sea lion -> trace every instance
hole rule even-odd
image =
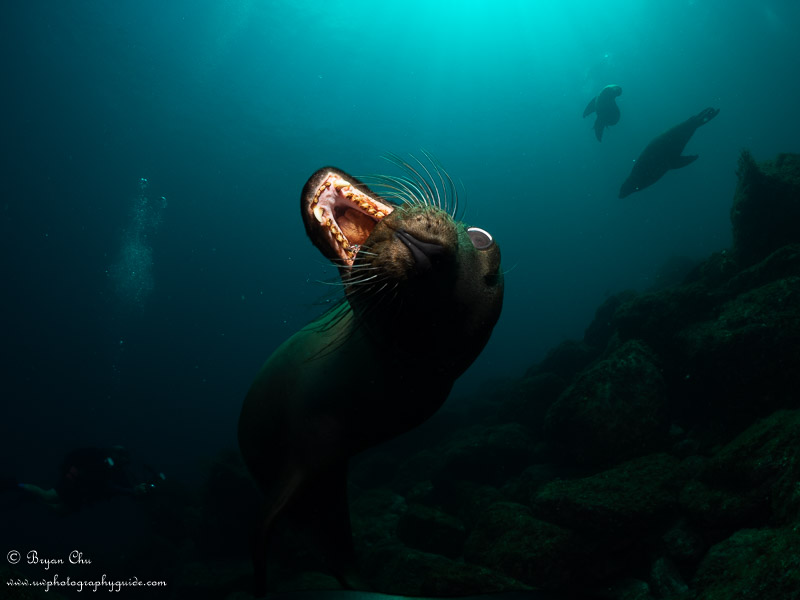
[[[598,141],[602,141],[604,128],[618,123],[620,116],[620,111],[615,100],[622,92],[622,88],[618,85],[609,85],[604,87],[598,95],[589,102],[584,111],[583,118],[596,111],[597,117],[593,127],[595,131]]]
[[[301,210],[307,234],[318,249],[338,266],[344,292],[344,300],[288,339],[267,359],[246,396],[239,419],[238,440],[246,465],[266,495],[265,513],[259,527],[253,556],[257,594],[266,591],[267,541],[281,513],[313,525],[328,567],[345,588],[361,587],[354,566],[355,562],[346,495],[347,459],[364,449],[387,440],[424,422],[443,404],[453,384],[482,351],[500,314],[504,290],[499,248],[487,231],[455,221],[457,198],[451,178],[429,157],[431,164],[418,161],[416,167],[396,159],[406,170],[406,175],[375,178],[385,192],[381,197],[359,180],[334,167],[321,168],[310,177],[301,193]]]
[[[621,187],[618,198],[624,198],[629,195],[651,185],[661,178],[667,171],[684,167],[696,160],[698,155],[681,155],[682,151],[697,128],[711,120],[719,113],[719,109],[708,108],[658,136],[649,143],[635,162],[630,174]]]

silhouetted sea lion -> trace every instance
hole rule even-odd
[[[618,197],[622,198],[651,185],[661,178],[668,170],[682,168],[696,160],[699,155],[680,155],[685,146],[697,128],[711,120],[719,113],[719,109],[707,108],[689,119],[661,134],[649,143],[636,161],[629,176],[622,185]]]
[[[386,176],[374,179],[386,192],[382,198],[355,178],[335,168],[325,167],[312,175],[301,193],[301,210],[308,235],[321,252],[339,266],[345,299],[282,344],[265,363],[245,398],[239,421],[239,447],[250,471],[268,497],[254,553],[257,592],[266,591],[266,544],[277,517],[283,513],[313,524],[329,568],[345,587],[358,587],[346,494],[347,459],[359,452],[421,424],[443,404],[454,382],[482,351],[501,312],[503,291],[499,248],[487,231],[456,222],[457,200],[452,180],[434,161],[413,167],[395,158],[406,170],[406,176]]]
[[[622,92],[622,88],[618,85],[608,85],[602,89],[598,96],[592,99],[585,108],[583,115],[584,118],[595,111],[597,115],[594,128],[598,141],[602,141],[604,128],[618,123],[620,116],[620,111],[615,100]]]

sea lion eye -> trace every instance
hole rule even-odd
[[[479,250],[486,250],[494,244],[494,241],[491,235],[486,231],[477,227],[469,227],[467,230],[468,235],[474,247]]]

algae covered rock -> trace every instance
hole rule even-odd
[[[534,586],[548,589],[568,587],[572,574],[572,568],[577,567],[576,558],[585,552],[583,544],[575,533],[551,523],[534,518],[528,508],[518,504],[503,502],[490,507],[476,525],[465,546],[465,560],[484,566]]]
[[[727,539],[712,547],[702,562],[692,583],[692,587],[696,589],[696,598],[706,600],[728,600],[734,598],[744,600],[797,600],[800,596],[800,533],[792,528],[774,529],[766,528],[740,530]]]
[[[709,463],[705,475],[706,479],[726,488],[745,494],[752,494],[765,499],[771,509],[767,515],[777,522],[788,523],[796,519],[800,508],[800,488],[797,483],[800,479],[800,410],[781,410],[754,424],[722,449]]]
[[[644,455],[656,450],[664,443],[669,427],[664,418],[665,384],[654,354],[643,343],[633,340],[622,345],[609,356],[581,374],[548,411],[545,424],[545,435],[561,458],[583,465],[597,465]]]
[[[800,241],[800,155],[783,153],[775,158],[758,164],[747,150],[740,155],[737,173],[739,179],[731,212],[733,231],[734,252],[744,265],[756,262],[783,245]]]
[[[591,476],[577,479],[553,481],[541,488],[534,500],[534,513],[559,525],[579,532],[591,540],[600,540],[616,547],[629,545],[643,538],[650,530],[655,531],[665,527],[677,505],[677,495],[681,481],[680,461],[667,454],[654,454],[629,461]]]
[[[491,485],[501,485],[510,478],[518,474],[529,465],[533,456],[534,443],[527,429],[515,423],[484,427],[478,426],[464,430],[453,436],[442,450],[440,468],[433,478],[435,486],[447,485],[453,481],[468,481]]]
[[[469,564],[441,556],[407,548],[401,544],[387,544],[375,549],[365,562],[364,567],[365,573],[372,585],[383,593],[410,596],[452,596],[477,594],[528,589],[524,583],[487,568]]]
[[[778,408],[789,408],[798,405],[797,397],[792,391],[800,386],[800,284],[800,276],[789,276],[740,294],[720,307],[715,318],[689,326],[677,334],[685,376],[691,385],[692,408],[696,414],[706,413],[706,419],[738,425],[763,416]]]
[[[601,351],[605,348],[617,328],[613,320],[615,312],[620,305],[637,297],[634,291],[624,291],[608,298],[598,307],[595,313],[595,317],[585,331],[584,336],[584,342],[590,346],[596,348]]]
[[[408,546],[422,551],[434,553],[453,558],[460,556],[466,536],[466,531],[463,523],[458,519],[434,508],[415,503],[409,505],[408,510],[400,517],[397,527],[397,537]]]

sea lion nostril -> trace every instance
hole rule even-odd
[[[421,241],[402,229],[395,230],[395,236],[410,250],[419,271],[428,271],[432,266],[434,261],[445,253],[445,248],[441,245]]]

